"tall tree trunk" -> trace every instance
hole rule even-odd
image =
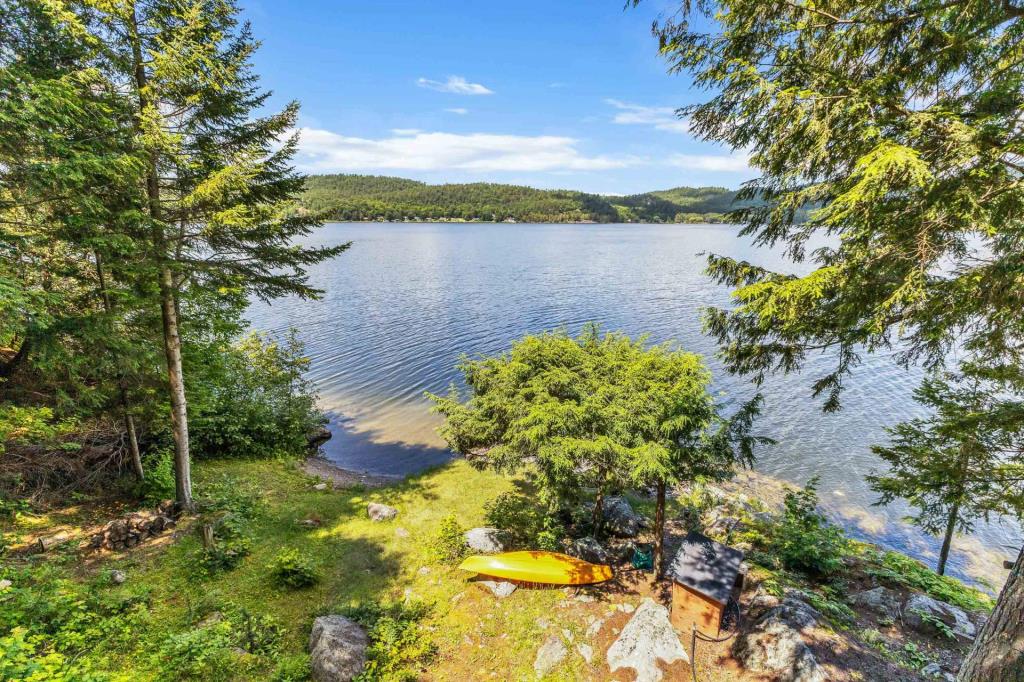
[[[596,539],[599,535],[603,519],[604,484],[603,480],[599,485],[596,493],[593,511],[592,512],[592,533]]]
[[[959,498],[953,505],[950,512],[942,546],[941,548],[936,571],[940,575],[944,575],[947,561],[955,528],[959,513],[960,503]]]
[[[128,391],[123,373],[118,367],[117,374],[117,380],[119,391],[119,403],[122,413],[128,440],[133,469],[138,480],[144,480],[144,473],[134,420],[129,408]],[[102,260],[99,250],[94,252],[100,291],[105,311],[109,314],[113,312],[113,304],[106,286]],[[115,365],[118,361],[117,355],[114,354]]]
[[[172,419],[172,430],[175,447],[175,478],[176,500],[179,506],[186,511],[192,511],[194,507],[192,496],[187,408],[181,357],[181,350],[177,311],[173,283],[173,274],[168,266],[161,267],[160,280],[160,289],[165,351],[169,382]]]
[[[146,185],[149,213],[153,226],[156,256],[159,261],[159,283],[164,342],[170,395],[173,440],[175,445],[175,476],[176,498],[179,507],[185,511],[193,511],[194,505],[192,497],[187,409],[181,358],[181,348],[175,291],[175,280],[168,261],[166,235],[162,223],[157,151],[153,150],[149,154]],[[129,17],[135,77],[140,109],[139,128],[142,133],[141,120],[153,106],[147,86],[147,80],[137,22],[136,7],[132,2]]]
[[[654,576],[656,581],[661,580],[664,576],[664,538],[665,516],[666,492],[666,484],[664,480],[658,480],[657,487],[656,506],[654,530],[655,534],[653,551],[654,571]]]
[[[981,631],[959,672],[957,682],[1021,682],[1024,678],[1024,547],[1020,553],[1000,594],[995,609]]]

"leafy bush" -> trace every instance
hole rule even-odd
[[[215,524],[214,541],[212,545],[202,547],[196,569],[202,574],[210,575],[232,570],[247,556],[251,553],[252,541],[244,520],[229,514],[222,518]]]
[[[238,638],[231,623],[225,619],[204,627],[191,629],[172,635],[166,639],[157,651],[155,663],[161,672],[160,678],[164,680],[220,680],[230,678],[233,656],[232,649]]]
[[[294,331],[281,341],[254,332],[231,346],[202,354],[202,369],[194,374],[197,378],[190,387],[190,432],[197,456],[265,458],[296,455],[306,450],[307,434],[325,422],[317,408],[315,393],[303,375],[309,361],[302,354],[303,348]]]
[[[484,505],[486,523],[500,530],[512,547],[538,549],[557,549],[560,545],[559,540],[565,536],[565,529],[550,512],[533,498],[518,492],[506,491]]]
[[[802,490],[788,492],[785,497],[785,512],[780,522],[772,528],[771,547],[786,568],[816,575],[831,575],[842,567],[842,557],[847,553],[848,543],[841,529],[832,525],[818,512],[817,477],[810,480]]]
[[[310,679],[311,673],[310,658],[308,654],[298,654],[281,658],[271,678],[271,682],[305,682]]]
[[[429,607],[421,603],[395,603],[385,604],[369,603],[343,609],[344,615],[358,622],[366,629],[370,643],[367,652],[367,661],[364,670],[356,679],[362,682],[412,682],[418,679],[418,668],[436,655],[436,648],[419,622],[429,614]]]
[[[166,499],[173,499],[175,495],[175,486],[173,452],[166,450],[162,450],[144,459],[143,467],[145,474],[144,480],[136,483],[133,491],[136,496],[148,502],[156,502]]]
[[[42,637],[28,635],[25,628],[16,627],[8,635],[0,637],[0,680],[11,681],[42,682],[98,682],[106,678],[90,673],[80,665],[75,665],[62,654],[55,652],[47,652],[42,649]]]
[[[277,652],[284,633],[284,629],[276,618],[268,614],[253,614],[242,608],[231,619],[237,634],[237,645],[251,654],[260,655],[271,655]]]
[[[467,550],[465,542],[465,529],[459,523],[454,514],[449,514],[442,519],[438,528],[430,543],[430,552],[434,559],[442,563],[453,564],[457,562],[465,555]]]
[[[275,583],[280,586],[295,589],[311,586],[319,581],[319,576],[312,562],[307,558],[301,555],[296,549],[292,548],[280,552],[268,567]]]
[[[202,573],[212,574],[233,569],[251,552],[252,541],[249,524],[263,509],[263,501],[258,494],[235,477],[224,476],[204,484],[198,506],[206,513],[207,522],[214,524],[214,545],[201,548],[196,568]]]
[[[882,558],[866,568],[868,574],[882,581],[901,585],[919,590],[939,600],[958,606],[967,610],[991,610],[993,603],[989,596],[978,590],[967,586],[957,579],[947,576],[940,576],[922,563],[905,555],[891,551],[885,553]]]
[[[55,418],[52,408],[46,407],[18,406],[8,403],[0,404],[0,453],[3,453],[3,445],[8,442],[21,445],[51,442],[65,437],[74,432],[77,424],[74,420]]]

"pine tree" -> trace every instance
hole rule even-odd
[[[928,377],[914,394],[918,402],[930,409],[933,415],[903,422],[888,430],[893,439],[890,445],[873,447],[873,451],[889,464],[889,472],[868,477],[871,487],[882,495],[879,503],[888,504],[899,498],[906,499],[917,510],[911,521],[928,532],[941,535],[943,540],[936,571],[944,575],[954,531],[971,532],[974,519],[998,515],[1024,518],[1024,404],[986,385],[977,377],[946,375]]]

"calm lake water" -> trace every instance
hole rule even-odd
[[[332,419],[333,438],[325,448],[327,456],[344,468],[378,474],[408,474],[446,461],[452,456],[435,432],[438,423],[422,394],[441,391],[460,378],[454,368],[459,355],[499,353],[521,335],[562,327],[575,334],[588,320],[633,335],[648,334],[652,342],[675,340],[687,350],[704,353],[715,374],[715,388],[738,400],[752,392],[744,379],[728,376],[714,357],[715,344],[701,333],[700,308],[729,305],[729,290],[712,284],[703,273],[703,252],[727,254],[778,270],[801,272],[778,253],[751,247],[734,226],[332,223],[319,230],[310,241],[324,245],[353,241],[351,250],[310,270],[312,283],[326,292],[320,301],[282,300],[269,305],[255,303],[249,314],[255,328],[277,333],[297,328],[312,361],[310,374]],[[818,474],[824,506],[856,536],[872,539],[933,562],[939,542],[899,522],[906,509],[871,507],[875,498],[862,477],[881,465],[868,446],[885,438],[883,427],[918,413],[910,395],[921,374],[898,367],[886,354],[867,357],[850,382],[839,414],[822,414],[820,400],[812,400],[810,385],[831,364],[830,356],[813,357],[802,374],[770,378],[763,387],[765,407],[759,430],[780,442],[758,453],[757,472],[799,484]],[[995,522],[978,526],[973,537],[960,539],[951,560],[951,571],[999,580],[1006,574],[992,568],[1021,545],[1020,528]]]

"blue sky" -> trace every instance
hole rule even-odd
[[[433,182],[495,181],[605,193],[631,193],[684,185],[720,185],[735,187],[752,176],[743,154],[696,140],[673,112],[678,107],[706,98],[685,75],[668,75],[650,30],[652,19],[679,6],[663,0],[648,0],[635,9],[623,10],[623,0],[518,0],[514,2],[431,0],[241,0],[244,11],[263,46],[254,59],[264,85],[274,91],[274,107],[296,98],[302,103],[301,146],[296,164],[305,172],[345,172],[393,175]]]

